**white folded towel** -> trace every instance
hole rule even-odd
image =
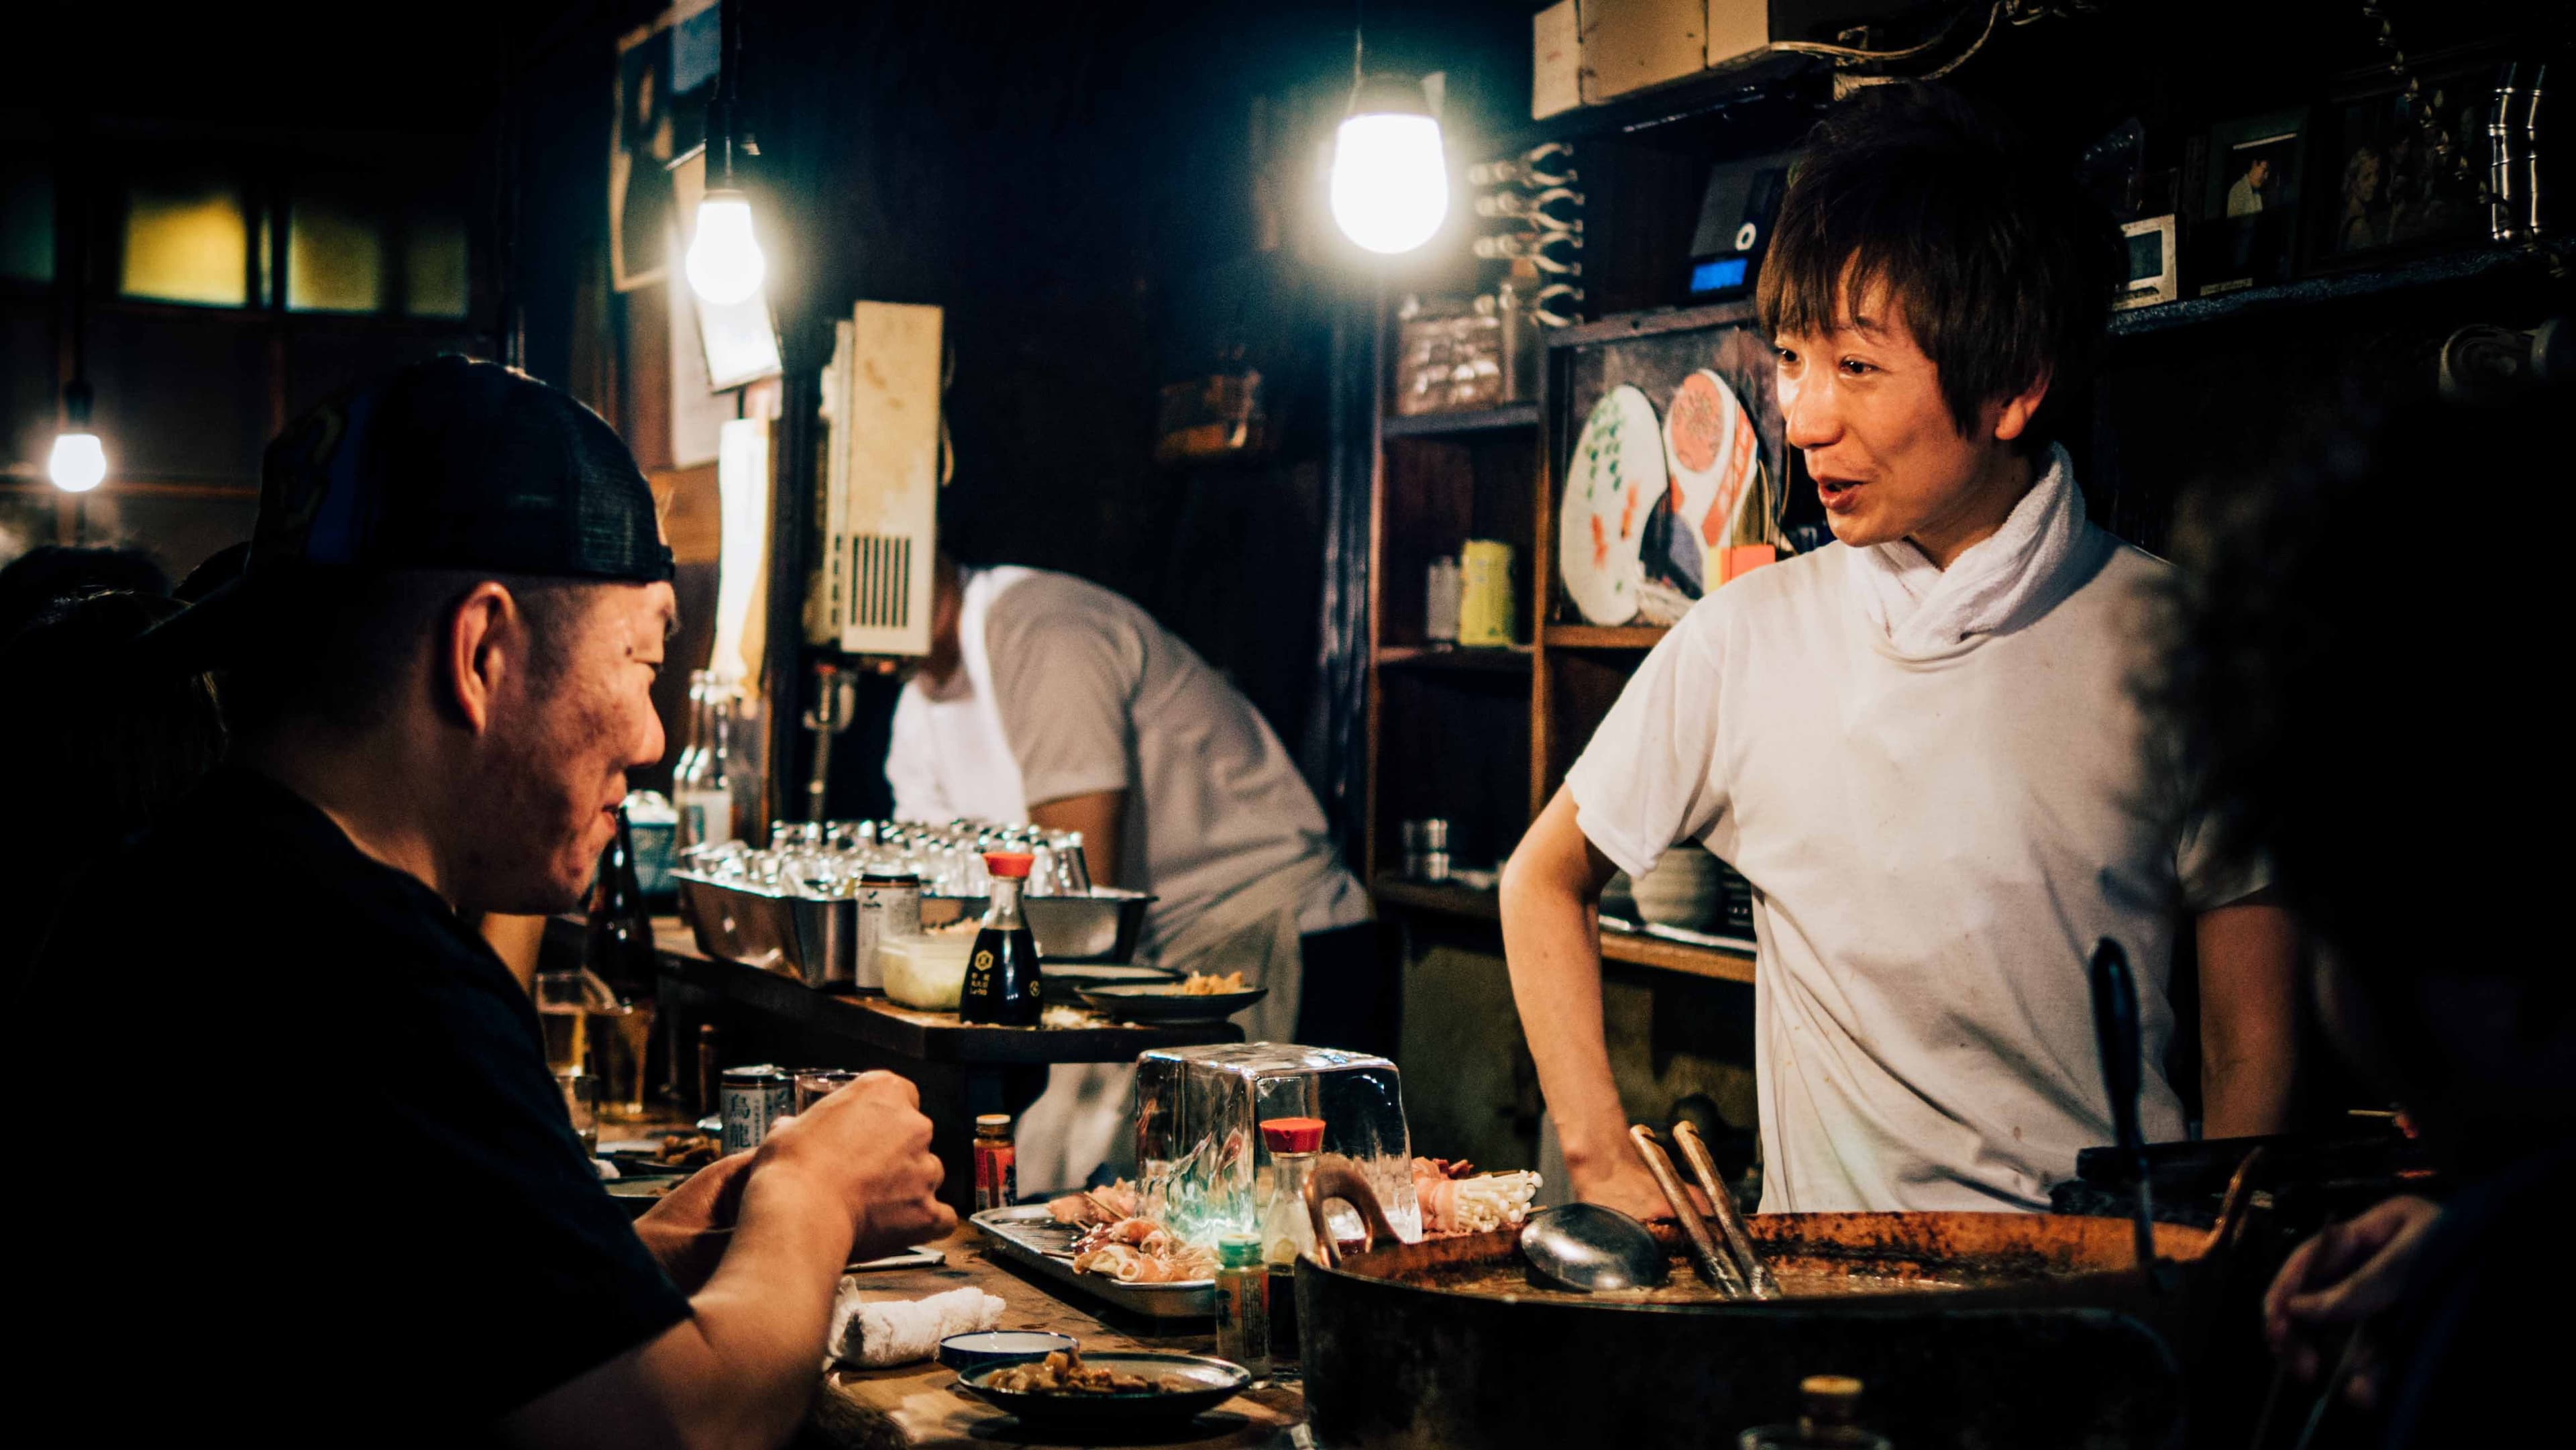
[[[922,1361],[933,1357],[940,1341],[952,1335],[997,1328],[1004,1308],[1004,1300],[970,1287],[945,1292],[916,1301],[861,1299],[858,1277],[845,1275],[839,1280],[827,1340],[826,1362],[873,1369]]]
[[[1866,616],[1900,657],[1917,659],[1949,652],[1971,637],[2026,623],[2035,604],[2044,612],[2060,573],[2076,554],[2086,523],[2085,504],[2072,476],[2071,460],[2063,446],[2053,444],[2046,470],[1994,534],[1962,551],[1944,571],[1908,540],[1853,549],[1849,572]]]

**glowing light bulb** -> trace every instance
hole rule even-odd
[[[684,269],[691,286],[702,300],[721,307],[742,302],[758,291],[765,277],[765,259],[754,234],[750,204],[743,192],[713,189],[706,194],[698,208],[695,235],[686,254]]]
[[[1360,91],[1338,129],[1330,180],[1330,207],[1336,223],[1353,242],[1370,251],[1390,255],[1411,251],[1430,239],[1446,217],[1449,202],[1447,170],[1440,124],[1425,107],[1419,87],[1408,82],[1372,78]]]
[[[56,486],[65,492],[80,493],[94,489],[103,481],[107,471],[107,460],[99,436],[88,432],[66,432],[57,436],[50,458],[49,474]]]

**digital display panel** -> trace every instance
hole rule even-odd
[[[1749,265],[1748,257],[1736,256],[1694,262],[1688,289],[1693,296],[1743,287],[1746,281]]]

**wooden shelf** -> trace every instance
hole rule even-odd
[[[1543,639],[1549,647],[1565,648],[1649,650],[1661,641],[1669,631],[1669,627],[1656,625],[1604,626],[1573,624],[1548,624],[1543,627]]]
[[[1498,647],[1420,646],[1382,646],[1376,654],[1380,668],[1444,669],[1468,671],[1509,671],[1526,669],[1533,658],[1533,648],[1525,643]]]
[[[1601,954],[1605,962],[1618,962],[1720,980],[1749,984],[1754,980],[1755,959],[1749,954],[1695,946],[1654,937],[1609,930],[1600,932]]]
[[[1372,893],[1381,904],[1489,921],[1499,921],[1499,896],[1495,890],[1481,890],[1451,883],[1422,882],[1383,873],[1372,884]]]
[[[1388,415],[1381,420],[1381,433],[1387,437],[1424,437],[1536,426],[1539,418],[1539,406],[1533,402],[1509,404],[1489,409],[1408,416]]]
[[[2514,247],[2492,247],[2421,258],[2375,269],[2328,274],[2275,285],[2115,312],[2108,327],[2113,338],[2145,336],[2245,315],[2397,292],[2539,267],[2539,258]]]

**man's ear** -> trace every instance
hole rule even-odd
[[[2027,387],[1997,404],[1992,434],[1997,441],[2010,443],[2017,440],[2026,432],[2047,394],[2051,383],[2051,374],[2044,369]]]
[[[503,674],[518,663],[513,642],[524,633],[524,620],[507,588],[494,580],[479,583],[451,610],[440,659],[442,677],[435,687],[440,707],[453,710],[469,730],[479,735],[488,728]]]

